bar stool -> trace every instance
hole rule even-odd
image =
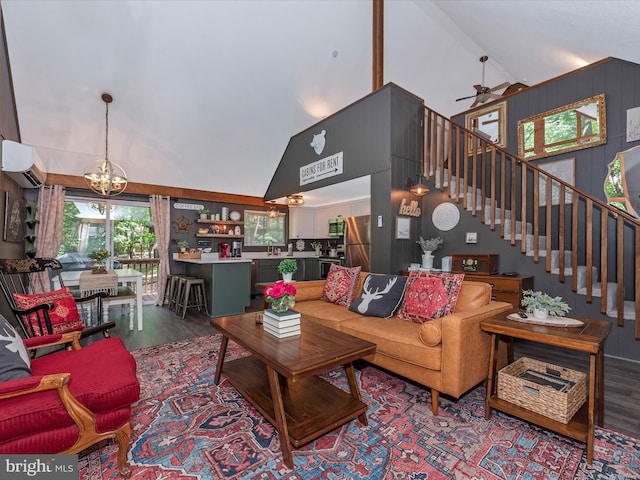
[[[168,306],[172,311],[177,312],[178,310],[178,302],[181,297],[181,291],[182,285],[179,279],[186,278],[196,278],[185,274],[172,274],[171,277],[171,281],[169,285],[169,291]]]
[[[199,312],[204,308],[205,314],[209,315],[208,309],[206,304],[205,285],[205,280],[203,279],[190,277],[180,277],[179,281],[178,296],[176,311],[184,319],[188,308],[198,308]]]
[[[175,304],[175,300],[174,296],[176,291],[176,287],[178,282],[178,277],[186,275],[184,274],[168,274],[166,280],[165,284],[164,295],[162,305],[166,305],[173,310],[173,305]]]

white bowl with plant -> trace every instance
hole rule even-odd
[[[294,259],[283,259],[278,266],[278,271],[283,275],[283,280],[287,283],[291,282],[293,274],[297,271],[297,261]]]
[[[189,245],[187,241],[183,240],[181,242],[180,240],[177,244],[181,252],[185,252],[187,249]]]
[[[322,246],[322,242],[318,241],[312,241],[311,243],[311,247],[315,250],[316,256],[320,256]]]
[[[522,295],[523,293],[521,304],[526,310],[529,313],[538,319],[546,319],[548,316],[561,317],[567,314],[571,309],[566,302],[564,302],[560,296],[553,297],[541,291],[523,290]]]
[[[422,237],[416,243],[420,245],[423,252],[423,254],[432,254],[432,252],[438,249],[440,245],[442,245],[444,241],[441,237],[437,237],[426,240]]]

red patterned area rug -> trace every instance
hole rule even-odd
[[[283,462],[276,430],[223,377],[219,387],[212,383],[221,336],[215,335],[133,351],[138,363],[138,374],[141,384],[141,400],[134,406],[132,419],[133,433],[129,459],[133,469],[132,479],[296,479],[625,479],[640,478],[640,440],[597,428],[593,464],[587,465],[584,445],[497,412],[488,422],[484,418],[484,387],[478,387],[457,402],[441,399],[440,415],[433,417],[430,408],[430,392],[371,366],[357,372],[364,400],[368,405],[369,426],[365,427],[355,420],[294,451],[295,470],[288,469]],[[103,442],[79,455],[80,479],[119,479],[114,442]],[[347,383],[342,368],[325,374],[327,380],[347,390]],[[230,341],[226,358],[245,356],[246,352]]]

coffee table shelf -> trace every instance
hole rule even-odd
[[[318,324],[301,316],[301,335],[280,339],[265,332],[261,325],[255,323],[254,313],[210,319],[211,325],[223,335],[214,381],[218,385],[223,372],[230,382],[278,431],[284,461],[288,467],[295,468],[290,446],[299,447],[356,418],[364,425],[368,425],[366,414],[367,406],[362,400],[353,365],[354,361],[375,353],[375,344]],[[318,376],[324,372],[340,366],[344,368],[349,390],[343,391]],[[224,362],[229,339],[250,352],[251,356]]]
[[[297,448],[311,441],[365,413],[367,409],[366,404],[354,398],[348,393],[315,376],[311,376],[294,383],[289,383],[282,388],[282,399],[287,421],[290,443]],[[246,357],[224,363],[224,372],[231,384],[272,424],[276,425],[275,412],[265,365],[255,357]]]

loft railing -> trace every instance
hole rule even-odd
[[[531,243],[533,261],[539,263],[542,250],[546,259],[546,272],[552,272],[552,250],[558,250],[559,282],[565,282],[566,254],[570,251],[570,266],[572,274],[572,291],[578,291],[578,265],[586,266],[586,302],[592,304],[594,284],[594,266],[599,275],[601,286],[600,313],[607,314],[607,293],[609,280],[617,284],[616,304],[618,325],[623,327],[625,291],[629,300],[635,299],[635,338],[640,340],[640,247],[639,220],[611,206],[519,157],[512,154],[426,107],[424,115],[424,144],[423,155],[425,176],[433,181],[439,189],[476,216],[478,211],[482,211],[480,221],[488,224],[493,231],[499,223],[501,237],[509,234],[511,245],[516,246],[516,234],[521,234],[521,252],[527,254],[527,222],[532,225]],[[511,212],[510,229],[505,233],[506,210]],[[516,220],[522,223],[519,232]],[[544,197],[540,194],[544,184]],[[558,194],[552,196],[554,188]]]

